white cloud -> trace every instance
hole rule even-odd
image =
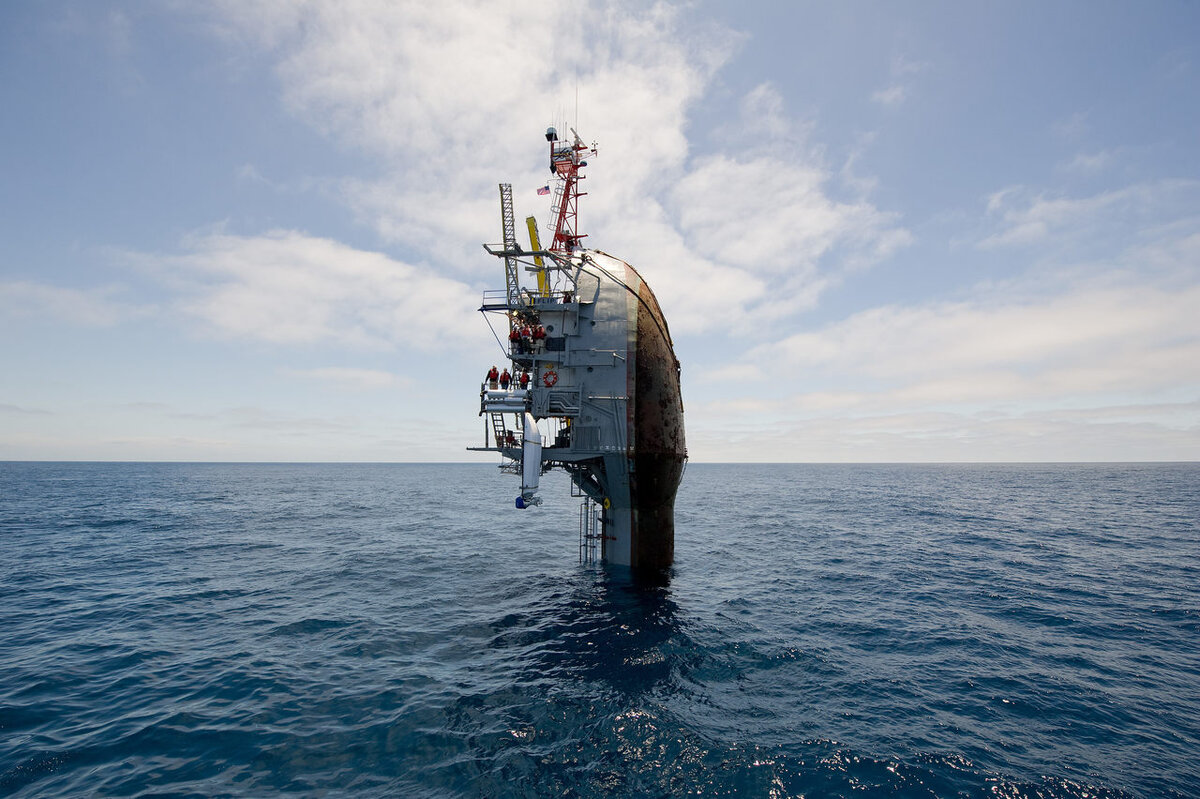
[[[1077,111],[1055,122],[1051,127],[1053,134],[1064,140],[1073,141],[1081,139],[1090,131],[1091,127],[1087,113]]]
[[[1200,460],[1200,401],[1185,406],[1153,405],[1125,408],[1126,417],[1117,416],[1104,409],[1071,415],[1052,410],[993,415],[953,412],[881,413],[862,415],[825,414],[768,425],[735,424],[720,416],[697,418],[697,408],[689,408],[690,418],[689,449],[704,453],[705,460],[776,462],[800,461],[821,462],[1035,461]],[[1179,425],[1168,422],[1181,413],[1186,418]]]
[[[513,182],[518,215],[548,216],[547,204],[531,193],[549,177],[540,152],[543,125],[570,119],[579,96],[580,134],[600,140],[600,163],[590,168],[580,223],[590,243],[634,263],[650,280],[678,331],[748,326],[751,312],[761,320],[811,306],[840,271],[876,261],[909,241],[895,218],[864,202],[842,203],[829,197],[827,169],[802,145],[809,128],[787,117],[778,90],[765,82],[744,97],[741,118],[725,131],[743,142],[748,135],[765,140],[760,151],[741,149],[738,160],[719,153],[689,162],[688,114],[743,38],[732,31],[706,28],[683,8],[666,3],[491,4],[458,0],[438,4],[360,1],[348,4],[225,3],[223,23],[239,37],[253,40],[275,53],[286,102],[294,113],[342,144],[362,149],[381,163],[381,177],[343,182],[344,201],[386,238],[421,253],[446,273],[467,276],[500,275],[496,263],[480,253],[479,242],[499,239],[496,182]],[[784,305],[767,295],[764,271],[786,276],[780,289],[792,298]],[[915,71],[905,62],[896,62],[897,75]]]
[[[861,312],[820,331],[795,335],[776,345],[759,348],[753,355],[774,360],[786,369],[829,371],[880,380],[879,403],[911,406],[919,404],[981,403],[985,404],[1126,393],[1146,394],[1174,386],[1193,386],[1200,392],[1200,323],[1194,311],[1200,306],[1200,286],[1131,286],[1086,288],[1034,301],[940,303],[916,307],[884,307]]]
[[[679,12],[665,3],[652,6],[524,3],[494,4],[450,0],[435,5],[419,2],[373,2],[288,4],[226,3],[226,23],[276,52],[287,105],[299,116],[341,143],[366,150],[381,163],[382,180],[346,184],[353,203],[383,231],[407,241],[420,230],[428,233],[415,241],[428,248],[465,236],[477,242],[480,231],[495,228],[495,183],[504,178],[532,189],[546,179],[539,155],[522,160],[554,114],[569,115],[577,91],[584,119],[602,110],[611,127],[603,143],[619,163],[644,175],[669,157],[680,163],[687,149],[681,132],[687,107],[729,50],[717,42],[681,41]]]
[[[150,313],[151,309],[120,301],[115,298],[122,293],[118,287],[110,286],[88,289],[74,289],[27,281],[0,282],[0,316],[7,318],[47,318],[60,322],[91,327],[108,327],[123,321]]]
[[[729,364],[709,363],[697,383],[746,383],[725,393],[730,399],[689,404],[689,431],[705,430],[689,444],[698,457],[720,460],[919,460],[1192,459],[1200,457],[1200,292],[1196,266],[1200,261],[1200,217],[1196,181],[1170,180],[1128,186],[1077,199],[1050,199],[1018,185],[992,195],[987,209],[999,228],[989,245],[997,248],[1052,235],[1053,241],[1034,250],[1036,259],[1020,277],[980,283],[952,299],[884,305],[859,311],[818,328],[764,341]],[[754,400],[743,397],[752,386]]]
[[[211,331],[233,338],[287,344],[330,342],[354,347],[436,349],[459,345],[468,338],[458,325],[447,324],[447,320],[470,318],[478,303],[475,293],[465,284],[374,252],[364,252],[328,239],[318,238],[294,231],[276,231],[260,236],[236,236],[217,233],[193,236],[186,241],[187,255],[131,255],[176,290],[178,310],[203,321]]]
[[[829,175],[814,165],[784,162],[776,157],[756,156],[742,161],[720,154],[699,159],[673,190],[672,203],[686,248],[701,254],[728,278],[713,284],[689,269],[687,279],[701,286],[723,312],[707,318],[708,323],[739,326],[752,322],[756,325],[814,307],[821,292],[843,271],[879,260],[910,241],[909,233],[893,226],[896,220],[865,202],[847,203],[832,200],[823,189]]]
[[[297,377],[330,383],[344,389],[363,391],[381,389],[391,389],[408,384],[409,380],[393,373],[381,370],[344,367],[324,367],[320,368],[295,370],[285,370],[285,374]]]
[[[312,416],[303,417],[255,406],[239,406],[220,410],[206,417],[225,425],[236,428],[245,428],[256,431],[274,431],[294,435],[309,435],[338,434],[352,429],[356,422],[351,418],[327,418]]]
[[[18,414],[27,415],[50,415],[52,412],[38,408],[30,408],[4,403],[0,403],[0,413]]]
[[[250,163],[246,163],[235,169],[235,173],[237,180],[245,182],[271,186],[271,182],[264,177],[256,166]]]
[[[1114,159],[1114,152],[1105,150],[1098,151],[1077,153],[1072,160],[1063,165],[1064,171],[1082,174],[1095,174],[1101,172],[1111,165]]]
[[[1160,223],[1200,209],[1200,181],[1170,179],[1131,185],[1082,198],[1056,197],[1042,193],[1032,194],[1023,187],[1010,187],[991,195],[986,202],[989,215],[997,218],[999,230],[980,241],[980,247],[991,248],[1045,244],[1053,238],[1056,244],[1076,243],[1081,236],[1119,234],[1127,239],[1135,237],[1139,227],[1149,222]]]
[[[811,123],[801,122],[788,116],[784,98],[775,84],[768,81],[758,85],[745,94],[739,102],[738,115],[717,126],[712,133],[713,137],[732,149],[743,151],[759,148],[764,140],[776,147],[785,142],[791,142],[793,147],[803,145],[811,132]]]
[[[897,107],[904,103],[910,93],[911,82],[909,78],[926,70],[930,65],[926,62],[915,61],[902,56],[893,59],[890,70],[890,74],[892,81],[889,86],[873,93],[871,99],[875,102],[888,107]]]
[[[746,363],[733,363],[703,372],[694,378],[698,383],[721,383],[726,384],[756,382],[766,377],[759,365]]]
[[[723,154],[700,159],[690,173],[677,184],[673,194],[679,209],[680,229],[697,248],[720,262],[743,269],[753,268],[762,274],[814,272],[817,260],[828,251],[839,237],[874,224],[875,209],[835,203],[821,192],[825,174],[810,165],[783,166],[777,159],[761,158],[741,162]],[[731,213],[728,199],[737,198],[737,215]]]
[[[908,92],[907,86],[901,84],[894,84],[886,88],[872,93],[872,100],[882,105],[893,107],[899,106],[906,99]]]

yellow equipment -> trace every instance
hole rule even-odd
[[[534,262],[538,268],[536,273],[537,277],[539,295],[544,298],[549,296],[550,292],[549,281],[543,258],[539,255],[534,256]],[[529,216],[526,220],[531,243],[531,249],[534,251],[540,251],[541,247],[537,229],[536,221],[534,216]]]

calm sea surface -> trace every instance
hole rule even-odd
[[[677,563],[666,586],[638,586],[620,572],[578,563],[578,505],[561,474],[543,479],[544,507],[522,512],[511,507],[517,482],[489,465],[0,464],[0,796],[415,796],[1200,797],[1200,464],[914,466],[690,465],[678,500]]]

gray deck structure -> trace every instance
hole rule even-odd
[[[532,378],[529,389],[482,390],[480,414],[488,416],[491,441],[475,450],[499,451],[510,470],[519,473],[524,460],[532,455],[522,446],[526,411],[545,428],[540,456],[542,469],[561,468],[569,472],[576,494],[585,498],[581,512],[581,549],[598,551],[603,560],[640,569],[662,569],[672,564],[674,549],[674,500],[686,458],[679,366],[666,323],[653,292],[631,265],[598,250],[577,250],[567,257],[549,251],[537,254],[553,263],[563,286],[542,296],[533,291],[521,291],[510,302],[508,292],[485,295],[482,312],[535,321],[546,330],[544,347],[508,353],[514,375],[526,371]],[[504,251],[489,250],[498,256],[519,257]],[[525,504],[536,504],[535,495],[528,492]]]

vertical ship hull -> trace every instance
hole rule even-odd
[[[571,342],[573,352],[615,353],[602,368],[598,363],[572,368],[571,380],[584,387],[584,421],[603,418],[601,405],[610,400],[609,387],[625,389],[614,404],[623,405],[623,429],[613,438],[617,451],[603,456],[602,465],[573,473],[577,482],[605,508],[602,514],[603,556],[607,562],[648,570],[669,568],[674,556],[674,502],[686,459],[686,451],[679,369],[668,327],[653,291],[633,267],[600,251],[587,252],[580,288],[590,288],[589,271],[596,279],[592,303],[581,296],[579,339]],[[601,427],[601,448],[610,437]],[[609,330],[625,339],[618,342]],[[589,404],[597,413],[586,413]]]
[[[626,265],[626,284],[637,291],[637,309],[631,320],[635,333],[634,362],[628,371],[629,421],[629,440],[633,442],[630,483],[632,522],[630,565],[636,568],[661,569],[672,565],[674,550],[674,504],[686,457],[679,368],[665,320],[653,292],[633,267]]]

